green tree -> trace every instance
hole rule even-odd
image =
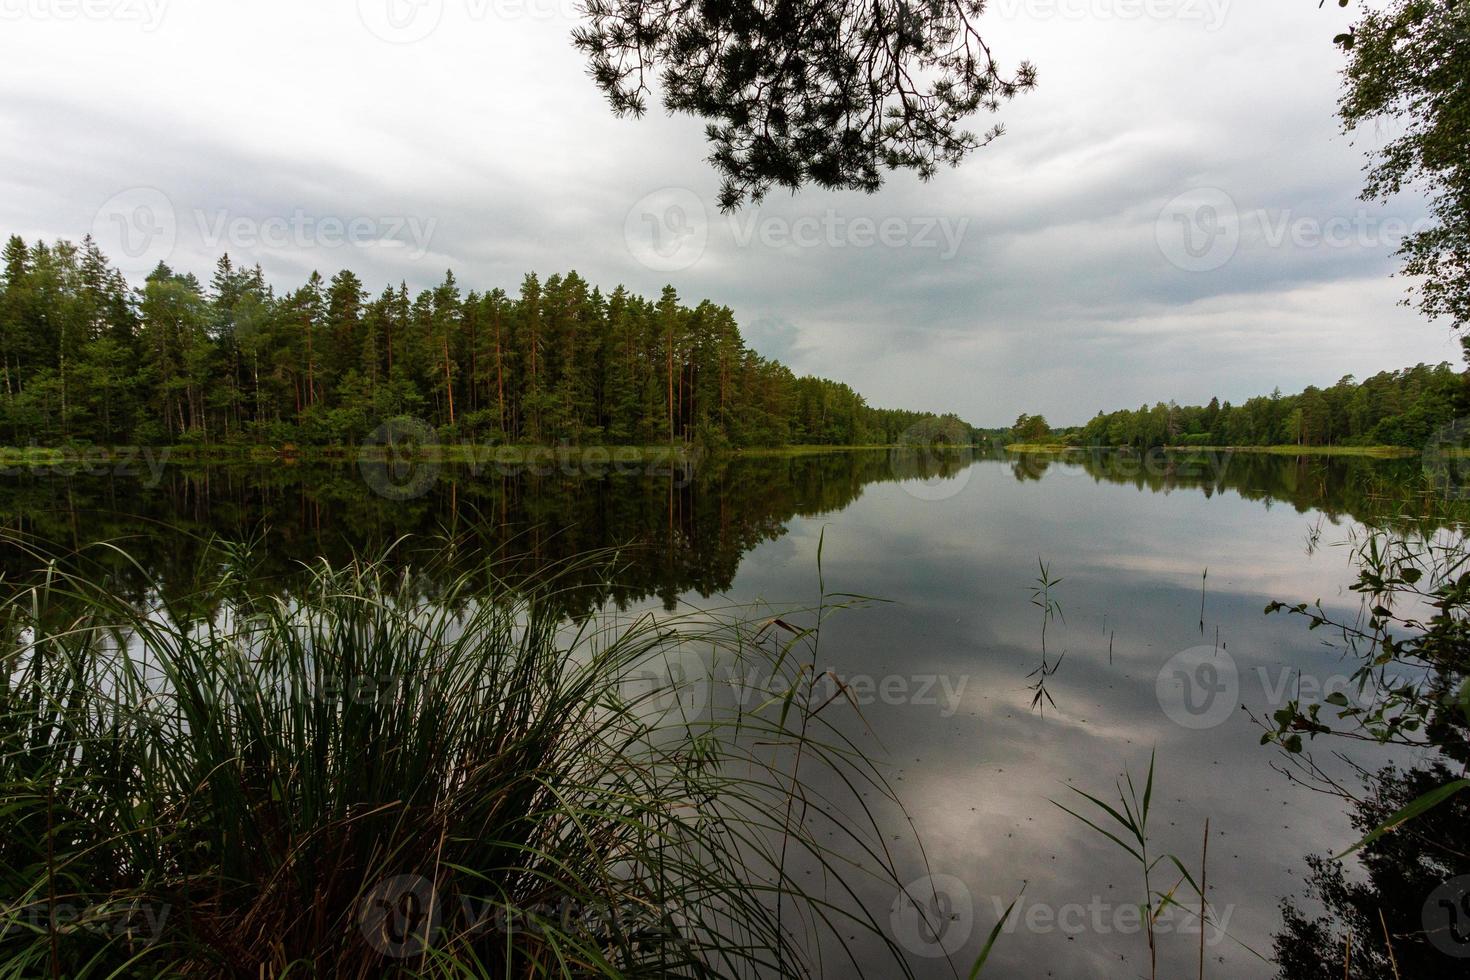
[[[1470,120],[1470,5],[1456,0],[1391,0],[1381,9],[1368,9],[1352,30],[1338,39],[1348,51],[1344,93],[1338,112],[1348,132],[1367,127],[1396,134],[1372,149],[1363,199],[1386,200],[1408,188],[1425,191],[1434,225],[1408,234],[1400,246],[1405,275],[1417,281],[1418,309],[1431,318],[1446,316],[1457,330],[1470,326]]]
[[[278,299],[258,266],[248,270],[221,256],[206,292],[195,278],[160,265],[135,294],[91,242],[28,245],[13,237],[5,248],[0,307],[0,433],[14,442],[191,440],[332,443],[354,441],[382,420],[411,413],[459,436],[497,442],[692,442],[711,447],[754,444],[899,442],[910,430],[943,433],[942,439],[968,441],[973,431],[957,418],[870,407],[859,393],[840,381],[800,376],[746,348],[731,310],[707,301],[688,309],[670,285],[655,303],[619,287],[606,296],[575,273],[526,277],[515,299],[498,289],[462,295],[452,272],[437,286],[411,297],[404,282],[369,300],[360,278],[346,270],[325,281],[317,272]],[[1428,407],[1439,382],[1425,372],[1413,375],[1412,403]]]
[[[1034,442],[1043,439],[1051,433],[1051,427],[1043,416],[1037,415],[1033,416],[1023,413],[1016,420],[1012,427],[1014,437],[1021,442]]]

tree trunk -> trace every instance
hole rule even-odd
[[[455,413],[451,364],[446,332],[443,339],[444,364],[446,383],[446,391],[448,410],[449,425],[455,425]]]
[[[495,326],[495,342],[497,385],[499,420],[500,429],[503,437],[507,437],[503,371],[499,317],[497,316]]]

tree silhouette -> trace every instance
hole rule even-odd
[[[709,159],[723,178],[718,200],[723,210],[761,199],[773,185],[795,189],[808,182],[827,188],[878,189],[884,169],[910,168],[927,180],[941,163],[956,164],[968,153],[1002,134],[999,125],[978,136],[964,128],[966,118],[980,110],[997,111],[1001,102],[1035,86],[1035,68],[1023,61],[1013,73],[1003,71],[975,26],[986,0],[708,0],[697,4],[666,0],[588,0],[586,24],[574,31],[574,43],[589,56],[590,72],[617,114],[644,114],[656,75],[667,111],[698,116],[708,121]]]
[[[1342,862],[1319,855],[1308,856],[1308,897],[1321,905],[1322,913],[1289,899],[1282,902],[1284,927],[1274,938],[1280,980],[1394,980],[1399,977],[1470,977],[1470,942],[1460,943],[1470,925],[1457,907],[1440,907],[1441,887],[1470,872],[1470,797],[1462,794],[1364,847],[1362,854],[1363,875],[1349,873]],[[1437,764],[1405,771],[1388,766],[1368,782],[1373,791],[1354,804],[1353,825],[1364,833],[1381,824],[1391,813],[1454,777],[1446,766]],[[1385,933],[1392,939],[1391,957]]]

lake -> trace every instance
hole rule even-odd
[[[210,536],[255,540],[253,573],[288,589],[302,562],[397,544],[397,561],[447,570],[496,554],[512,577],[596,548],[620,548],[620,573],[572,615],[603,602],[634,611],[744,604],[815,606],[820,552],[824,588],[884,599],[836,615],[823,626],[820,668],[844,680],[860,710],[851,726],[886,763],[924,847],[922,856],[898,814],[888,843],[911,881],[933,874],[941,927],[929,932],[888,888],[861,895],[922,975],[954,975],[938,953],[950,951],[963,976],[1002,910],[1025,889],[984,975],[1010,977],[1148,975],[1148,948],[1135,911],[1138,872],[1121,850],[1051,803],[1079,804],[1069,784],[1109,800],[1125,768],[1140,780],[1156,752],[1151,848],[1176,854],[1197,870],[1205,818],[1210,819],[1209,894],[1232,939],[1207,933],[1211,976],[1269,976],[1275,971],[1239,944],[1269,956],[1281,898],[1300,893],[1307,854],[1339,852],[1356,838],[1339,801],[1288,782],[1254,720],[1295,696],[1314,701],[1341,686],[1354,667],[1295,618],[1262,614],[1268,600],[1315,601],[1351,613],[1356,607],[1346,540],[1355,528],[1405,509],[1394,489],[1415,479],[1420,462],[1248,455],[971,458],[965,455],[881,451],[707,458],[680,465],[601,466],[550,460],[543,467],[420,465],[407,473],[366,464],[164,465],[153,472],[12,471],[0,487],[0,520],[8,530],[72,548],[107,539],[125,545],[132,562],[95,552],[125,594],[187,616]],[[1159,938],[1160,977],[1194,971],[1200,937],[1187,916],[1174,915]],[[1046,626],[1031,593],[1044,564],[1059,611]],[[34,566],[7,546],[1,567],[12,584]],[[730,698],[732,678],[716,676],[707,697]],[[1355,749],[1354,758],[1370,767],[1387,756]],[[427,573],[418,587],[431,600],[438,583]],[[1157,888],[1176,880],[1160,870]]]

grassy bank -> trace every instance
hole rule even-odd
[[[1170,452],[1221,452],[1254,453],[1293,456],[1346,456],[1380,458],[1403,458],[1420,455],[1421,449],[1385,445],[1371,446],[1322,446],[1272,445],[1268,446],[1177,446],[1164,447]]]
[[[1008,444],[1004,447],[1007,452],[1028,453],[1060,453],[1082,451],[1083,447],[1076,447],[1057,444],[1035,443],[1016,443]]]
[[[885,778],[828,720],[841,711],[800,665],[815,660],[819,632],[794,617],[749,627],[738,611],[669,618],[600,616],[572,625],[555,613],[571,568],[513,590],[484,570],[457,578],[429,604],[418,596],[415,577],[373,562],[315,566],[310,582],[288,598],[251,590],[249,548],[222,548],[219,577],[199,597],[210,619],[177,623],[163,610],[137,610],[115,600],[106,580],[50,569],[44,586],[17,592],[0,604],[5,639],[0,651],[0,791],[7,830],[0,838],[0,975],[18,977],[740,976],[813,974],[823,968],[812,956],[820,938],[884,932],[875,916],[847,900],[851,878],[900,887],[870,805],[896,805]],[[753,702],[722,708],[714,663],[772,681]],[[896,946],[884,962],[829,964],[840,972],[909,975]],[[836,788],[822,808],[805,801],[813,778]]]
[[[1257,446],[1181,446],[1160,447],[1164,452],[1175,454],[1202,453],[1244,453],[1292,456],[1346,456],[1380,458],[1405,458],[1420,455],[1422,450],[1395,446],[1309,446],[1287,445]],[[1017,443],[1005,446],[1007,452],[1026,453],[1110,452],[1123,451],[1137,453],[1130,447],[1096,447]],[[1464,451],[1445,449],[1444,455],[1458,455]]]
[[[577,465],[628,463],[686,462],[702,455],[770,458],[867,451],[885,451],[903,447],[882,444],[862,445],[798,445],[707,450],[689,444],[556,446],[460,443],[383,445],[372,443],[360,445],[282,445],[194,444],[147,447],[68,446],[64,447],[0,447],[0,466],[19,468],[72,467],[82,469],[135,459],[141,463],[176,462],[208,463],[353,462],[362,459],[409,458],[446,463],[515,465],[556,461]],[[937,450],[972,450],[967,446],[936,446],[923,448]]]
[[[604,465],[610,463],[686,462],[701,453],[694,447],[685,444],[645,446],[628,445],[550,446],[520,445],[458,444],[389,449],[378,446],[352,447],[331,447],[324,459],[350,460],[406,456],[431,461],[468,464],[495,463],[509,465],[556,462],[578,465]]]
[[[870,445],[797,445],[777,447],[757,447],[732,449],[725,452],[730,455],[761,458],[772,457],[815,455],[838,452],[887,451],[895,450],[948,452],[953,451],[976,451],[977,447],[962,445],[929,445],[921,446],[894,444],[872,444]]]
[[[76,466],[130,459],[209,463],[302,461],[349,462],[364,458],[405,457],[448,463],[500,462],[513,464],[554,459],[575,462],[649,462],[687,459],[698,451],[687,445],[548,446],[458,443],[441,445],[399,445],[391,447],[371,443],[363,445],[277,446],[220,444],[202,445],[196,444],[149,447],[0,447],[0,465],[25,467]]]

